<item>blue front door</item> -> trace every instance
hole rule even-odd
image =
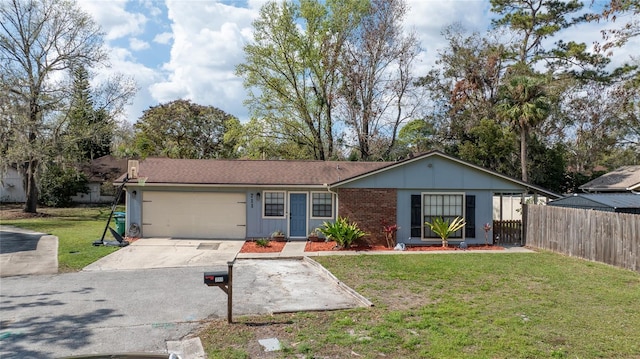
[[[290,212],[290,219],[289,228],[290,232],[289,237],[306,237],[307,215],[306,211],[307,209],[307,195],[304,193],[291,193],[289,198]]]

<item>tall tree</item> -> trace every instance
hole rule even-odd
[[[603,165],[605,158],[609,157],[618,146],[625,146],[633,143],[633,129],[639,132],[640,123],[629,126],[633,111],[628,107],[630,94],[623,84],[607,84],[591,81],[586,83],[578,82],[566,92],[561,103],[568,127],[566,138],[568,164],[579,173],[590,174],[595,167]]]
[[[103,46],[103,34],[88,14],[84,13],[72,0],[7,0],[0,3],[0,47],[1,97],[7,97],[10,109],[9,126],[14,129],[12,146],[3,157],[4,162],[18,163],[24,177],[27,199],[24,210],[28,212],[36,212],[38,199],[37,174],[45,152],[42,147],[48,126],[55,114],[64,104],[66,86],[57,78],[68,74],[68,70],[73,66],[83,65],[89,67],[102,62],[107,58]]]
[[[426,152],[432,149],[434,145],[433,137],[435,132],[433,124],[421,119],[410,121],[401,128],[399,132],[398,139],[401,145],[407,149],[407,154],[418,154]]]
[[[500,42],[500,33],[495,31],[483,35],[476,32],[470,34],[459,24],[454,24],[444,28],[442,34],[448,43],[447,47],[439,50],[435,68],[419,80],[419,84],[426,88],[433,103],[433,110],[430,116],[438,131],[442,144],[448,147],[454,147],[458,144],[469,139],[469,132],[484,119],[496,120],[496,112],[495,107],[498,100],[498,90],[506,70],[507,64],[505,59],[510,47]]]
[[[394,146],[399,129],[404,122],[414,117],[416,108],[423,102],[416,96],[417,89],[414,85],[417,79],[413,75],[413,64],[420,51],[417,38],[411,33],[407,34],[401,25],[408,11],[405,0],[372,0],[365,15],[349,37],[344,49],[340,69],[341,76],[340,111],[350,131],[355,134],[360,159],[365,160],[387,158]],[[373,147],[377,143],[379,148]]]
[[[467,133],[464,139],[459,145],[457,155],[462,159],[513,177],[517,177],[519,172],[519,159],[517,153],[517,137],[512,128],[492,119],[482,119],[479,124],[471,128]]]
[[[111,153],[114,125],[113,121],[105,109],[96,109],[89,81],[89,73],[83,66],[79,66],[73,70],[73,90],[72,95],[71,108],[68,115],[69,119],[65,136],[68,137],[68,146],[71,147],[70,152],[75,154],[75,159],[86,162]]]
[[[244,47],[246,61],[237,67],[236,72],[244,78],[244,85],[251,91],[248,103],[255,117],[264,119],[272,131],[284,140],[312,148],[313,158],[323,160],[332,157],[334,149],[333,107],[338,85],[338,73],[339,57],[350,30],[358,24],[365,0],[340,1],[334,0],[323,2],[316,0],[303,0],[298,3],[290,1],[266,3],[261,9],[259,17],[254,21],[253,42]]]
[[[527,151],[530,132],[538,126],[548,115],[550,108],[550,102],[546,94],[543,80],[529,75],[518,75],[509,78],[507,83],[501,86],[501,98],[497,107],[500,115],[509,122],[519,135],[520,139],[520,157],[521,177],[524,182],[528,181],[528,158]]]
[[[605,78],[604,68],[610,60],[599,54],[588,53],[586,44],[559,39],[557,35],[563,30],[587,20],[587,16],[581,13],[584,4],[577,0],[562,1],[552,0],[491,0],[491,10],[500,17],[493,20],[494,26],[509,29],[514,36],[515,51],[505,59],[509,62],[509,75],[502,87],[501,102],[499,106],[501,116],[509,121],[520,137],[521,174],[523,180],[528,180],[527,154],[528,140],[534,136],[549,137],[550,133],[542,133],[542,129],[549,130],[564,128],[559,122],[564,116],[549,117],[558,112],[555,99],[559,98],[574,78],[583,79],[600,79]],[[546,76],[535,73],[541,69],[541,65],[546,66]]]
[[[640,0],[610,0],[604,7],[602,11],[598,13],[589,15],[588,19],[592,21],[599,21],[624,22],[621,27],[607,29],[602,32],[604,43],[596,42],[596,50],[603,52],[607,52],[611,55],[612,48],[624,46],[631,38],[640,36],[640,19],[637,14],[640,14]],[[595,4],[595,0],[591,1]]]
[[[500,16],[492,21],[495,27],[505,27],[511,30],[516,36],[514,43],[516,47],[515,51],[511,58],[513,62],[533,68],[542,61],[550,71],[562,73],[567,72],[574,67],[581,67],[590,74],[597,70],[601,70],[608,62],[606,58],[597,54],[590,54],[585,43],[580,43],[558,39],[551,45],[545,44],[545,40],[553,38],[562,30],[583,22],[587,20],[587,15],[579,13],[585,4],[578,0],[561,1],[555,0],[491,0],[491,11]]]
[[[235,139],[225,135],[229,129],[233,129],[239,125],[239,121],[234,117],[215,107],[198,105],[188,100],[177,100],[167,103],[158,105],[145,110],[142,116],[134,126],[136,131],[136,142],[140,156],[162,156],[173,158],[207,159],[212,158],[235,158]]]

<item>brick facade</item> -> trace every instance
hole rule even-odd
[[[368,234],[365,238],[370,244],[386,245],[386,240],[382,230],[383,223],[389,224],[393,224],[397,223],[397,193],[396,189],[348,189],[338,189],[339,199],[338,213],[340,217],[346,217],[351,221],[357,222],[359,228]]]

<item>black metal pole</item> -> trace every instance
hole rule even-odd
[[[113,202],[112,205],[110,214],[105,227],[101,238],[101,242],[104,242],[104,239],[114,212],[117,206],[122,193],[124,187],[129,180],[128,173],[127,175],[124,179],[123,182],[118,189]]]
[[[233,322],[232,317],[232,297],[233,277],[233,273],[232,275],[234,261],[229,261],[228,264],[228,274],[229,278],[227,294],[228,297],[227,314],[228,323],[230,324]]]

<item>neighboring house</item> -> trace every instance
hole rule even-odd
[[[96,159],[82,168],[82,172],[87,176],[89,189],[88,193],[79,193],[72,197],[72,201],[76,203],[90,204],[111,203],[114,199],[115,189],[110,184],[122,174],[127,171],[127,159],[117,159],[112,156],[108,155]],[[22,174],[13,167],[9,167],[0,177],[0,202],[5,203],[24,203],[26,200]]]
[[[82,172],[87,176],[88,182],[88,193],[79,193],[71,198],[74,203],[92,204],[109,203],[113,202],[115,190],[110,184],[119,177],[122,173],[127,171],[127,159],[118,159],[110,155],[106,155],[93,160],[82,168]]]
[[[522,208],[523,204],[546,204],[550,199],[549,197],[538,195],[534,196],[530,195],[523,196],[519,195],[514,195],[503,194],[494,196],[493,201],[493,219],[512,220],[522,220]]]
[[[535,193],[555,199],[559,196],[546,190],[463,161],[437,151],[433,151],[413,158],[397,162],[267,161],[235,160],[191,160],[150,158],[140,162],[134,170],[130,168],[131,178],[126,184],[126,229],[134,225],[141,230],[141,237],[205,238],[238,239],[269,237],[272,232],[281,229],[290,240],[305,240],[310,231],[339,216],[355,221],[368,235],[368,240],[373,243],[384,243],[382,224],[398,223],[397,241],[409,244],[437,243],[440,239],[423,223],[437,217],[451,219],[460,216],[466,218],[467,226],[452,237],[452,241],[466,241],[471,244],[485,242],[483,224],[493,221],[493,197],[502,193],[515,194]],[[118,182],[124,181],[124,174]]]
[[[26,194],[24,189],[23,178],[20,172],[15,168],[10,166],[0,174],[0,203],[26,203]]]
[[[612,193],[590,194],[581,193],[571,195],[549,202],[548,205],[552,206],[572,208],[587,209],[597,210],[610,212],[625,213],[640,214],[640,194],[628,193]]]
[[[592,193],[627,193],[636,191],[640,192],[640,165],[636,165],[632,166],[624,166],[603,175],[579,187],[583,192]]]

